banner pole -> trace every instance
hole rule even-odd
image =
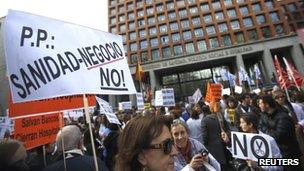
[[[62,136],[61,135],[61,140],[62,150],[63,160],[64,166],[64,170],[67,171],[66,160],[65,154],[64,141]],[[64,120],[63,119],[63,115],[61,111],[59,119],[60,125],[60,130],[62,133],[63,124]]]
[[[46,152],[45,145],[43,145],[43,157],[44,161],[43,159],[44,163],[45,168],[47,166],[46,159]]]
[[[94,160],[95,166],[95,170],[98,171],[99,171],[98,165],[97,162],[97,158],[95,149],[95,145],[93,137],[92,126],[91,120],[88,110],[88,101],[84,93],[83,95],[83,99],[85,114],[87,123],[89,124],[89,129],[91,141],[92,148]]]

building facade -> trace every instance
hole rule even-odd
[[[271,83],[275,74],[273,59],[274,55],[287,58],[304,76],[304,62],[303,47],[297,38],[296,30],[304,26],[304,10],[302,1],[297,0],[194,0],[109,0],[109,32],[121,35],[131,71],[134,75],[136,63],[140,62],[146,74],[144,81],[152,91],[164,87],[172,87],[175,91],[176,98],[180,99],[192,95],[197,88],[204,89],[206,83],[220,77],[220,69],[225,66],[235,75],[241,66],[249,73],[253,72],[253,68],[256,64],[262,73],[264,83]],[[134,83],[139,87],[138,83]]]

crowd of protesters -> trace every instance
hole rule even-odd
[[[281,170],[292,171],[303,170],[304,138],[304,92],[295,90],[291,91],[287,94],[278,88],[268,91],[263,91],[258,94],[244,93],[240,95],[224,95],[220,100],[207,103],[203,98],[196,104],[190,104],[182,102],[173,107],[153,107],[141,111],[135,110],[115,112],[122,125],[117,125],[109,122],[106,117],[97,110],[92,114],[94,149],[92,145],[89,129],[85,117],[81,117],[76,120],[69,118],[65,118],[65,125],[57,134],[56,142],[27,151],[20,142],[7,138],[0,141],[0,171],[6,171],[10,170],[19,171],[32,170],[36,171],[43,170],[47,171],[56,170],[95,170],[96,165],[101,170],[135,171],[146,170],[156,171],[171,170],[210,170],[210,168],[217,170]],[[271,136],[270,144],[272,153],[274,158],[300,159],[299,165],[293,166],[259,166],[256,161],[232,158],[230,131],[258,134],[266,134]],[[93,151],[96,150],[97,161],[94,162]]]

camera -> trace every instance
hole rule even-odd
[[[204,150],[203,148],[200,152],[202,156],[207,156],[209,154],[208,150],[204,148]]]

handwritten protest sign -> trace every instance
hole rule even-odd
[[[145,109],[144,108],[144,102],[142,93],[136,93],[137,107],[139,110]]]
[[[172,88],[169,88],[165,89],[159,90],[155,92],[155,106],[175,106],[174,89]]]
[[[132,108],[132,106],[131,101],[126,101],[128,102],[120,102],[118,105],[118,109],[121,110],[131,110]]]
[[[9,80],[13,102],[23,102],[76,94],[136,94],[134,85],[126,59],[124,55],[123,45],[121,36],[108,33],[44,17],[22,12],[10,10],[5,20],[4,29],[4,44]]]
[[[62,113],[52,113],[54,114],[41,115],[15,119],[15,131],[13,135],[13,138],[18,140],[24,143],[26,149],[30,149],[44,144],[50,143],[55,141],[57,133],[59,131],[62,120]]]
[[[116,115],[113,113],[112,108],[109,104],[109,103],[100,98],[96,96],[96,99],[100,107],[100,113],[105,114],[107,118],[110,123],[113,123],[121,125],[121,124]]]
[[[272,152],[271,145],[270,143],[272,138],[269,136],[265,134],[241,133],[243,132],[231,132],[232,144],[232,153],[233,157],[248,160],[246,159],[250,159],[254,161],[258,161],[258,158],[272,158]]]
[[[202,96],[200,89],[197,89],[193,95],[192,97],[194,100],[194,104],[198,103]]]

